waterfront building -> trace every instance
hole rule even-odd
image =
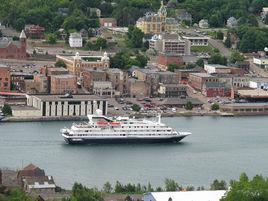
[[[178,80],[179,78],[180,83],[187,84],[188,82],[190,73],[205,73],[204,69],[199,67],[196,67],[192,69],[175,69],[174,71],[178,76]]]
[[[178,22],[173,18],[168,18],[167,15],[167,10],[166,6],[163,5],[163,1],[161,1],[161,6],[157,13],[145,13],[147,14],[143,17],[139,18],[137,22],[136,23],[137,28],[139,28],[143,33],[147,34],[154,33],[158,34],[164,32],[174,32],[178,30]]]
[[[208,46],[208,43],[209,37],[203,36],[182,36],[182,38],[190,41],[191,46]]]
[[[36,166],[32,164],[30,164],[25,167],[22,170],[18,171],[17,178],[18,182],[21,186],[25,192],[32,193],[32,192],[39,193],[55,193],[56,186],[52,176],[49,176],[45,175],[45,171]]]
[[[218,82],[218,78],[212,75],[205,73],[190,73],[189,76],[189,84],[194,88],[200,91],[202,90],[204,84],[209,83],[216,83]]]
[[[164,84],[160,83],[159,87],[158,92],[161,97],[186,97],[187,95],[187,89],[186,85],[178,84]]]
[[[225,190],[217,190],[215,191],[187,191],[167,192],[153,192],[145,193],[143,199],[143,201],[219,201],[222,199],[226,192]]]
[[[230,86],[226,86],[225,84],[221,83],[215,83],[211,82],[213,83],[204,83],[202,90],[202,94],[207,97],[218,97],[216,96],[223,97],[230,97],[231,95],[231,90]]]
[[[10,91],[10,84],[11,80],[10,71],[10,67],[6,66],[7,65],[0,64],[0,92],[6,92]]]
[[[12,72],[10,73],[11,81],[11,90],[22,91],[20,92],[25,92],[25,80],[32,80],[34,79],[34,75],[32,73],[24,72]]]
[[[131,98],[132,97],[141,98],[148,97],[150,94],[150,87],[148,83],[147,84],[144,80],[140,80],[133,78],[129,78],[127,82],[128,82],[128,92]]]
[[[93,82],[93,94],[103,97],[102,96],[114,97],[113,96],[117,94],[115,94],[115,90],[113,89],[112,82],[108,81],[97,81]]]
[[[103,115],[107,115],[107,109],[108,101],[103,98],[91,95],[27,95],[27,106],[16,106],[12,107],[12,112],[13,116],[18,117],[35,117],[42,118],[48,117],[52,118],[67,117],[78,117],[85,116],[91,114],[95,114],[96,110],[99,109],[101,110]]]
[[[268,103],[266,102],[264,103],[235,103],[222,105],[220,106],[220,110],[221,112],[225,112],[232,113],[240,115],[261,115],[268,114]]]
[[[110,64],[110,60],[107,53],[105,51],[103,55],[104,56],[94,56],[86,55],[80,56],[78,52],[77,52],[75,56],[68,56],[58,55],[56,56],[57,60],[58,61],[62,61],[65,63],[67,68],[69,72],[78,76],[80,76],[80,73],[84,71],[86,69],[94,69],[101,68],[99,69],[109,68]]]
[[[54,75],[50,77],[50,93],[53,94],[64,94],[69,93],[76,94],[77,92],[77,77],[74,75],[66,74],[62,74],[64,75]]]
[[[116,68],[108,68],[110,69],[106,69],[107,81],[111,81],[112,83],[113,88],[118,92],[120,92],[122,94],[126,94],[127,92],[127,85],[128,73]]]
[[[69,39],[69,43],[70,47],[74,48],[81,47],[83,46],[82,41],[82,37],[80,33],[70,33]]]
[[[106,72],[102,69],[84,69],[82,73],[82,86],[90,92],[92,93],[93,91],[93,83],[96,81],[106,81]]]
[[[25,33],[27,36],[28,37],[35,39],[39,39],[44,38],[44,34],[45,28],[41,26],[32,24],[28,24],[27,26],[26,24],[24,28],[25,32]]]
[[[22,30],[21,34],[20,35],[19,41],[12,41],[14,40],[3,37],[5,38],[0,38],[0,58],[3,59],[26,59],[27,55],[26,54],[27,43],[26,42],[26,36],[24,31]]]
[[[117,27],[117,22],[115,18],[99,18],[99,22],[101,27]]]
[[[152,49],[157,50],[155,51],[160,52],[163,54],[177,56],[190,55],[190,42],[187,40],[181,39],[178,34],[170,34],[167,33],[163,34],[158,34],[160,35],[155,34],[149,41],[149,48]]]

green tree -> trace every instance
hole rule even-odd
[[[67,66],[66,65],[62,60],[58,60],[55,64],[55,67],[62,67],[66,68]]]
[[[71,195],[69,199],[66,200],[69,201],[102,201],[104,200],[102,194],[96,189],[92,188],[88,188],[80,184],[76,183],[73,186]]]
[[[131,108],[133,109],[133,111],[139,112],[141,108],[139,105],[135,104],[133,104]]]
[[[200,59],[197,60],[195,64],[200,67],[204,68],[204,60],[200,58]]]
[[[232,181],[232,182],[230,186],[230,190],[227,191],[225,196],[220,200],[223,201],[264,201],[268,200],[268,195],[267,191],[268,187],[268,178],[264,178],[263,176],[257,175],[251,180],[249,180],[249,179],[245,173],[242,173],[238,181]]]
[[[224,180],[218,181],[216,178],[210,186],[210,190],[226,190],[227,189],[227,185],[225,181]],[[218,105],[215,105],[216,108]]]
[[[220,53],[216,53],[212,55],[211,58],[208,59],[208,63],[210,64],[214,64],[227,65],[227,58],[219,54]]]
[[[211,110],[216,111],[214,110],[219,110],[220,106],[219,108],[219,104],[215,103],[214,102],[211,106]],[[219,180],[214,180],[217,182]]]
[[[231,40],[231,35],[228,31],[226,39],[224,42],[224,44],[227,48],[231,48],[232,45]]]
[[[7,116],[11,116],[12,114],[12,110],[10,105],[8,104],[4,104],[3,108],[2,109],[2,113]]]
[[[180,189],[178,188],[180,188],[178,183],[174,180],[166,178],[165,181],[165,190],[168,191],[176,191]]]
[[[106,193],[111,193],[113,189],[111,184],[108,182],[106,182],[103,187],[103,191]]]
[[[3,37],[3,34],[1,30],[0,31],[0,38]]]
[[[56,44],[57,42],[57,38],[55,34],[51,34],[51,33],[47,35],[46,39],[47,43],[52,44]]]
[[[176,64],[178,63],[171,63],[169,64],[168,65],[168,71],[174,72],[176,68],[177,69],[182,68],[184,67],[181,65]]]
[[[128,30],[127,38],[127,42],[128,42],[130,47],[135,48],[142,48],[143,46],[143,41],[144,33],[139,29],[135,26],[133,25],[129,25]]]
[[[244,61],[245,59],[244,55],[242,54],[237,50],[233,50],[231,53],[230,61],[233,63]]]
[[[192,110],[193,108],[192,102],[190,101],[188,101],[185,106],[185,109],[188,110]]]

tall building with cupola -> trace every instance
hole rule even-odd
[[[103,55],[104,56],[97,56],[81,55],[77,52],[75,56],[71,56],[59,55],[55,56],[57,57],[57,61],[63,61],[65,64],[69,72],[78,76],[80,76],[81,72],[86,69],[100,69],[109,68],[110,64],[110,59],[107,53],[105,51]]]
[[[167,15],[167,8],[163,3],[163,1],[161,1],[161,6],[157,13],[150,12],[145,14],[145,16],[138,19],[138,20],[136,23],[136,27],[140,29],[143,33],[148,34],[152,33],[157,34],[164,32],[168,32],[168,33],[177,31],[178,27],[178,23],[175,18],[168,18]]]

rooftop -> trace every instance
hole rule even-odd
[[[216,68],[220,68],[229,69],[230,67],[222,65],[216,64],[205,64],[205,68],[207,66]]]
[[[241,97],[250,98],[268,98],[268,91],[266,90],[261,89],[257,88],[259,89],[254,89],[242,90],[238,90],[237,92]]]
[[[193,75],[199,77],[205,77],[203,78],[210,77],[215,77],[213,75],[206,73],[190,73],[190,75]]]
[[[215,191],[191,191],[181,192],[183,191],[177,192],[155,192],[149,193],[154,197],[155,201],[167,201],[171,199],[173,201],[219,201],[224,195],[226,191],[222,190],[219,190]]]
[[[67,78],[76,78],[76,76],[75,75],[67,74],[63,74],[59,75],[53,75],[52,78],[64,78],[62,79]]]
[[[72,97],[67,97],[63,95],[33,95],[31,96],[36,97],[40,99],[42,100],[40,101],[70,101],[74,100],[81,101],[100,100],[104,100],[105,99],[94,95],[90,95],[84,94],[79,95],[75,94],[76,95],[72,95]]]

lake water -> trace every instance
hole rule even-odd
[[[193,133],[178,144],[123,145],[96,145],[74,146],[65,144],[59,132],[59,130],[65,126],[70,126],[72,122],[38,122],[0,123],[0,167],[8,167],[14,169],[21,168],[29,163],[33,163],[44,169],[48,175],[53,175],[57,184],[66,188],[71,188],[72,184],[76,181],[80,182],[86,185],[101,187],[107,181],[114,184],[117,180],[124,183],[129,182],[147,184],[149,180],[153,186],[163,186],[165,178],[171,178],[177,180],[181,185],[208,186],[215,178],[228,180],[238,178],[241,172],[246,172],[250,177],[258,173],[268,177],[268,117],[237,117],[233,118],[219,117],[175,117],[171,118],[162,118],[163,121],[178,130],[185,131],[189,131]]]

